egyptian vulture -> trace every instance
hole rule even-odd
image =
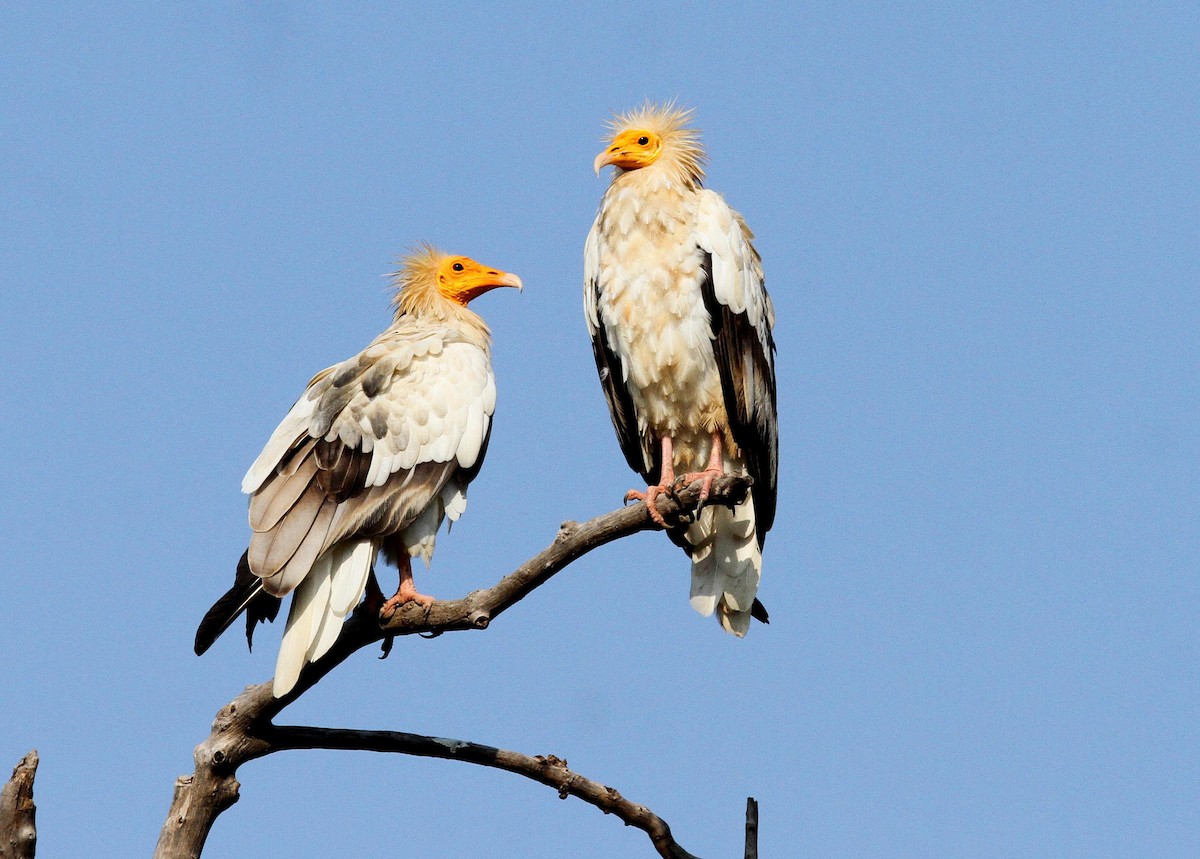
[[[645,499],[651,516],[666,527],[654,499],[677,483],[702,480],[702,501],[715,478],[726,473],[747,474],[754,480],[749,498],[733,509],[705,506],[693,524],[670,535],[692,558],[691,605],[704,616],[715,614],[723,628],[739,637],[747,632],[752,615],[764,621],[767,615],[756,597],[761,571],[761,548],[775,515],[778,446],[772,303],[765,290],[761,261],[744,220],[719,194],[702,187],[705,154],[688,110],[648,104],[611,122],[611,139],[593,163],[597,175],[606,164],[616,168],[585,244],[584,310],[601,382],[622,451],[630,467],[649,484],[644,492],[632,490],[626,499]]]
[[[394,322],[362,352],[317,374],[273,434],[243,479],[242,490],[250,495],[249,520],[253,532],[233,588],[210,609],[197,630],[195,652],[202,653],[248,607],[247,637],[258,620],[275,618],[281,596],[294,594],[272,684],[276,698],[291,691],[304,665],[321,657],[334,644],[345,619],[370,587],[378,594],[371,572],[379,551],[400,570],[399,589],[380,609],[385,617],[408,600],[428,605],[433,598],[415,591],[410,560],[420,556],[428,566],[442,519],[457,520],[465,509],[467,484],[478,474],[488,445],[497,392],[490,360],[490,332],[482,319],[467,307],[469,301],[493,288],[522,286],[519,277],[425,246],[406,257],[395,276]]]

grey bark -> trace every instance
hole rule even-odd
[[[34,748],[14,768],[11,778],[0,791],[0,858],[5,859],[33,859],[36,848],[36,809],[33,799],[33,785],[39,761],[38,753]]]
[[[758,859],[758,802],[752,797],[747,797],[746,816],[745,859]]]

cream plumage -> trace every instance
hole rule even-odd
[[[655,496],[671,488],[678,467],[686,480],[703,479],[705,496],[715,476],[731,472],[750,474],[754,481],[750,497],[735,508],[705,507],[693,524],[670,535],[692,557],[691,605],[703,615],[715,614],[725,630],[744,636],[752,616],[767,618],[755,597],[760,579],[762,542],[774,519],[778,448],[772,302],[765,290],[761,262],[745,222],[716,192],[702,188],[704,156],[697,132],[689,126],[691,111],[648,105],[612,122],[613,138],[595,160],[596,171],[609,164],[616,168],[585,246],[584,308],[600,377],[621,447],[630,466],[650,484],[645,493],[631,492],[629,497],[645,498],[652,516],[664,525],[654,505]]]
[[[197,631],[196,651],[201,654],[248,606],[247,637],[257,620],[274,618],[279,598],[292,593],[292,603],[276,667],[273,692],[278,698],[292,689],[304,665],[319,658],[333,645],[346,617],[363,597],[379,550],[400,569],[400,589],[382,608],[387,613],[405,601],[431,602],[412,585],[410,558],[421,557],[428,565],[442,519],[456,520],[466,507],[466,488],[481,466],[490,435],[497,391],[490,361],[490,333],[482,320],[465,305],[474,297],[497,286],[522,286],[519,278],[459,256],[449,256],[427,247],[407,256],[397,277],[396,315],[392,325],[361,353],[317,374],[273,434],[243,480],[242,490],[249,494],[252,536],[233,588],[210,609]]]

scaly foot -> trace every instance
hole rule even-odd
[[[379,617],[386,619],[392,617],[399,606],[409,602],[416,602],[420,605],[427,608],[434,602],[434,597],[418,593],[413,582],[409,556],[404,552],[399,565],[400,579],[399,587],[396,593],[384,603],[380,610]]]
[[[688,486],[698,479],[703,481],[697,505],[702,505],[709,497],[714,480],[722,476],[724,472],[720,469],[709,468],[703,471],[688,473],[677,479],[675,485],[676,489]]]
[[[391,618],[398,607],[408,602],[415,602],[424,607],[428,607],[435,601],[434,597],[416,592],[411,586],[406,590],[402,584],[400,590],[385,602],[380,610],[380,616],[384,618]]]
[[[686,486],[697,480],[703,481],[698,504],[703,504],[709,497],[713,481],[724,474],[723,464],[722,437],[720,432],[714,432],[711,437],[712,444],[708,463],[703,471],[687,473],[677,481],[677,485]]]
[[[664,436],[661,440],[661,463],[659,475],[660,479],[659,484],[647,486],[645,493],[635,489],[626,493],[625,502],[636,500],[645,501],[650,516],[660,527],[667,528],[667,523],[655,505],[654,500],[658,495],[670,492],[675,481],[675,476],[673,460],[673,439],[669,436]]]
[[[645,492],[634,489],[629,490],[625,496],[625,503],[636,500],[645,501],[649,515],[659,526],[666,528],[667,524],[663,516],[657,509],[654,499],[659,495],[671,491],[671,484],[662,484],[657,486],[647,486]]]

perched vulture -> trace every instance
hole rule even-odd
[[[378,551],[399,568],[400,588],[381,608],[386,615],[408,600],[428,605],[433,599],[414,590],[410,559],[420,556],[428,566],[442,519],[457,520],[466,507],[466,487],[480,469],[489,441],[497,390],[490,361],[490,331],[480,317],[466,307],[470,300],[494,287],[522,285],[518,276],[482,266],[467,257],[446,255],[426,246],[406,257],[396,277],[395,320],[362,353],[318,373],[276,430],[242,481],[242,490],[250,495],[249,520],[253,532],[232,589],[209,610],[197,631],[195,649],[200,654],[247,608],[247,638],[258,620],[275,618],[281,597],[294,593],[272,685],[277,698],[291,691],[303,666],[321,657],[335,642],[345,619],[364,595]]]
[[[689,126],[692,111],[648,105],[611,122],[612,139],[594,161],[596,171],[610,164],[616,168],[585,245],[584,305],[599,375],[622,450],[630,467],[649,484],[645,492],[631,491],[627,499],[644,499],[654,520],[666,526],[653,502],[677,481],[703,480],[702,501],[715,478],[726,473],[748,474],[754,481],[749,498],[735,508],[706,506],[691,525],[670,535],[692,557],[691,605],[704,616],[715,613],[724,630],[743,636],[753,616],[766,621],[766,612],[756,600],[764,537],[772,524],[776,507],[777,425],[772,303],[765,290],[761,261],[744,220],[718,193],[702,188],[705,156],[697,131]]]

